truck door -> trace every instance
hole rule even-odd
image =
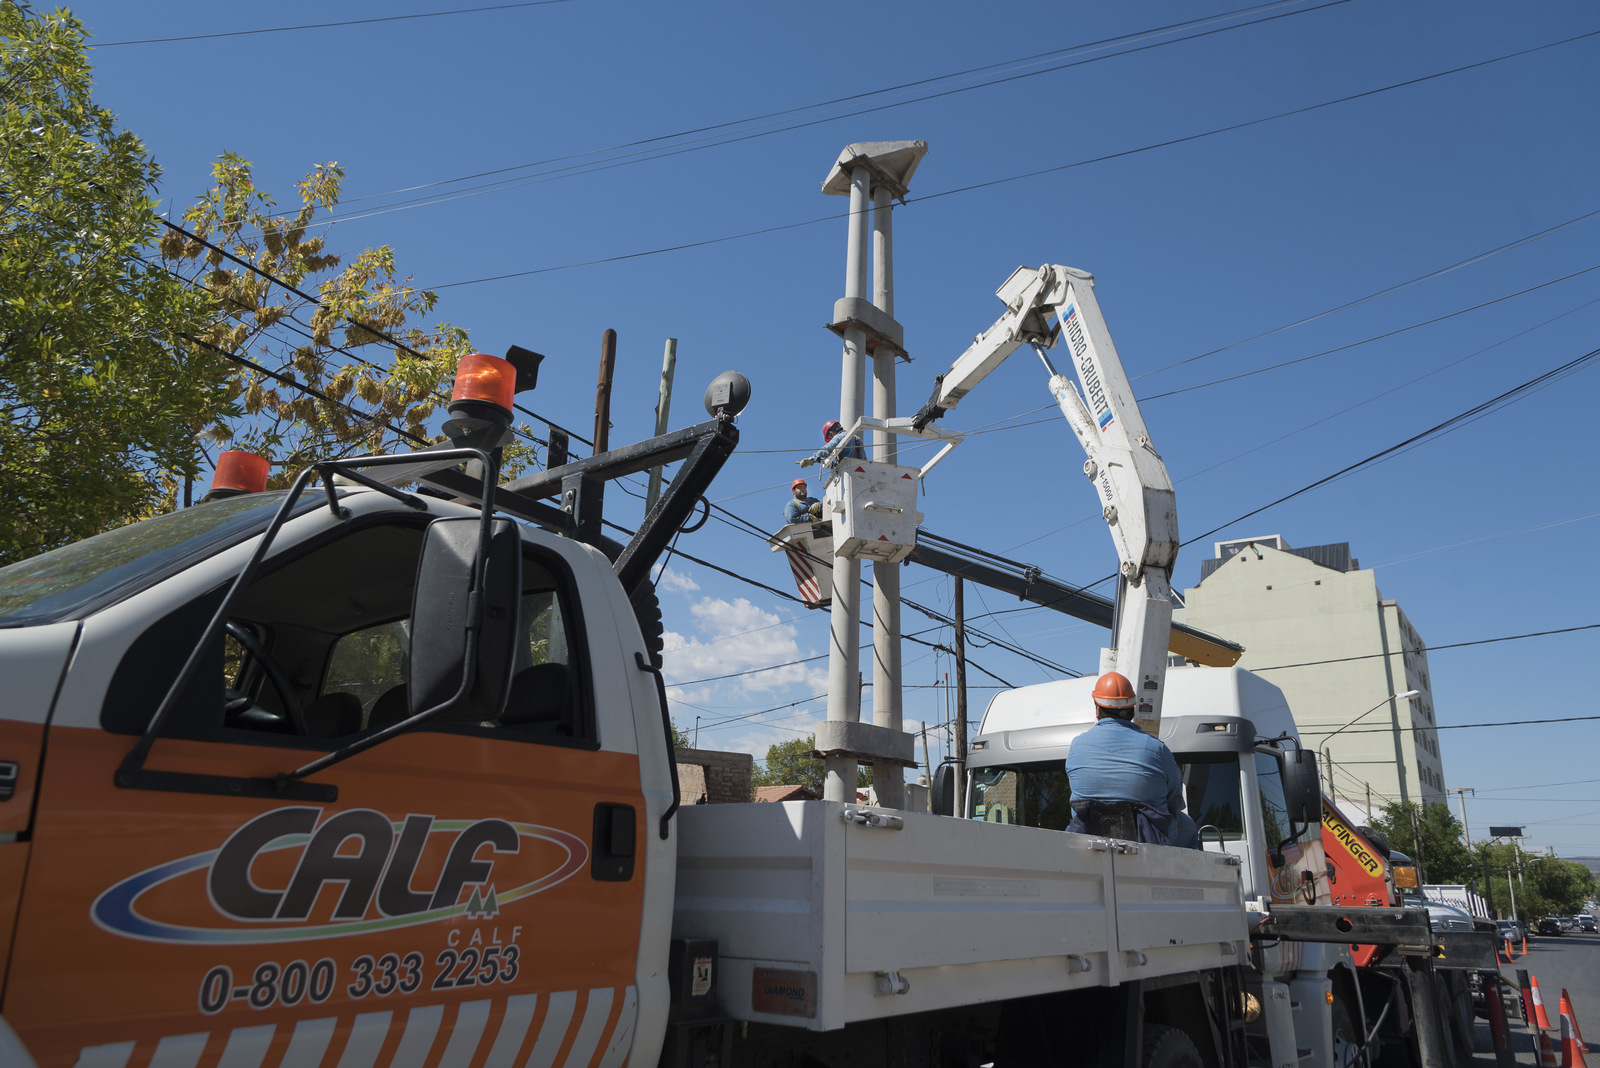
[[[166,789],[119,789],[112,780],[250,547],[223,552],[89,617],[48,733],[35,830],[3,1012],[42,1065],[620,1065],[632,1035],[644,865],[633,866],[645,812],[633,740],[608,727],[614,706],[628,722],[626,680],[590,635],[616,635],[609,620],[584,621],[585,597],[561,548],[526,546],[519,658],[508,708],[405,733],[310,778],[338,792],[255,796],[174,778]],[[150,770],[250,779],[280,774],[405,716],[409,618],[423,521],[357,505],[355,518],[337,522],[325,510],[294,520],[268,570],[249,586],[150,754]]]

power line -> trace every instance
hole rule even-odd
[[[285,26],[146,39],[135,39],[95,43],[92,47],[105,48],[132,45],[203,40],[305,30],[364,25],[533,7],[570,2],[570,0],[524,0],[517,2],[486,6],[322,23]]]
[[[213,251],[258,276],[319,307],[326,307],[322,300],[304,291],[273,273],[250,262],[176,223],[158,215],[156,219],[163,225]],[[386,332],[345,313],[340,313],[341,318],[376,337],[417,358],[425,360],[429,358]],[[593,448],[592,441],[514,402],[513,409],[540,421]]]
[[[1290,3],[1274,2],[1027,56],[751,117],[698,127],[592,150],[488,170],[350,199],[346,203],[423,190],[558,164],[567,164],[534,174],[498,179],[478,185],[416,197],[341,218],[355,220],[413,207],[431,206],[482,194],[724,146],[1030,78],[1096,62],[1316,11],[1345,2],[1336,0],[1300,10],[1269,13],[1261,18],[1034,70],[852,111],[834,113],[787,124],[766,121],[823,109],[923,86],[1081,52],[1124,41],[1137,41],[1181,29],[1206,26],[1277,8],[1301,6],[1308,0],[1294,0]],[[584,163],[567,162],[599,156]]]
[[[1438,277],[1560,232],[1600,215],[1600,210],[1592,211],[1446,266],[1355,299],[1335,307],[1295,321],[1135,376],[1133,380],[1152,376],[1317,320],[1360,305],[1418,283]]]
[[[1600,263],[1586,268],[1462,309],[1318,352],[1205,382],[1139,398],[1144,401],[1166,398],[1223,384],[1316,359],[1422,328],[1521,296],[1600,269]]]
[[[1187,143],[1263,124],[1453,75],[1600,35],[1597,30],[1485,60],[1262,117],[1112,153],[905,199],[903,203],[911,205],[984,189]],[[843,212],[792,223],[770,226],[744,232],[611,256],[434,285],[428,289],[436,290],[530,276],[633,259],[702,247],[848,218],[851,213]]]
[[[1442,730],[1517,726],[1592,721],[1600,721],[1600,715],[1542,718],[1458,724],[1440,724],[1417,727],[1388,727],[1351,729],[1342,732],[1348,734],[1379,733],[1414,733],[1435,730]],[[1339,732],[1315,731],[1313,732],[1300,732],[1302,736],[1319,737]]]
[[[1497,407],[1515,400],[1538,387],[1578,369],[1600,355],[1600,348],[1587,353],[1478,404],[1404,440],[1330,474],[1264,505],[1245,513],[1181,543],[1185,546],[1204,540],[1226,528],[1371,464],[1402,451],[1459,424],[1464,423]],[[1099,580],[1103,582],[1116,576],[1111,575]]]
[[[1570,633],[1600,628],[1600,623],[1477,640],[1429,646],[1418,651],[1426,653],[1441,650],[1467,647],[1537,637]],[[1366,654],[1291,664],[1250,668],[1254,672],[1288,669],[1403,655],[1403,651],[1398,650],[1388,653]]]

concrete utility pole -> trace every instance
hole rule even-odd
[[[677,338],[666,339],[656,415],[655,432],[656,436],[664,435],[668,428],[668,417],[675,367]],[[658,466],[651,469],[646,501],[646,514],[653,509],[659,498],[663,468]]]
[[[1471,843],[1464,800],[1465,794],[1470,793],[1475,794],[1475,788],[1446,788],[1447,792],[1454,792],[1458,794],[1458,798],[1463,829],[1464,844],[1470,849]]]
[[[902,730],[901,646],[900,639],[900,564],[873,562],[873,724],[895,731]],[[873,243],[874,305],[892,320],[894,310],[892,243],[892,190],[881,183],[873,191]],[[894,418],[896,402],[895,376],[898,353],[894,347],[880,344],[873,355],[873,416],[879,419]],[[904,809],[903,767],[882,761],[874,765],[874,781],[880,806]],[[897,462],[896,436],[881,430],[873,432],[869,457],[875,461],[892,464]]]
[[[849,197],[844,297],[836,303],[829,328],[843,340],[838,418],[848,432],[864,415],[867,355],[873,355],[873,416],[892,418],[895,404],[894,373],[896,359],[903,354],[903,331],[893,318],[892,199],[906,196],[908,183],[927,147],[924,141],[853,143],[840,154],[823,183],[823,193]],[[837,556],[833,559],[827,720],[818,732],[817,743],[825,768],[824,799],[853,802],[857,764],[871,763],[880,806],[904,807],[903,768],[914,764],[914,739],[903,733],[899,641],[899,575],[895,565],[874,563],[873,723],[861,723],[860,693],[854,682],[860,670],[858,640],[861,617],[860,558]],[[885,432],[874,431],[868,445],[872,461],[894,462],[894,439]],[[869,267],[873,289],[868,295]]]
[[[860,560],[838,557],[833,560],[831,627],[827,721],[853,723],[860,721],[859,691],[856,682],[859,672],[858,634],[860,618]],[[845,299],[862,298],[866,291],[868,242],[867,238],[870,173],[863,165],[849,171],[850,182],[845,283]],[[862,397],[865,374],[866,338],[864,328],[848,323],[843,332],[840,403],[837,418],[847,429],[862,416]],[[854,801],[856,758],[847,753],[825,755],[824,800]]]

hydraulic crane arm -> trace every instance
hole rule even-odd
[[[1095,486],[1120,560],[1113,644],[1103,654],[1101,671],[1118,670],[1134,683],[1137,693],[1136,720],[1153,734],[1159,725],[1171,620],[1171,574],[1179,546],[1174,495],[1166,467],[1154,449],[1096,299],[1092,274],[1057,265],[1017,269],[996,292],[1007,309],[939,378],[934,394],[912,422],[918,429],[940,417],[1024,343],[1036,350],[1050,375],[1049,389],[1088,457],[1082,469]],[[1046,352],[1064,338],[1081,393],[1070,376],[1057,372]]]

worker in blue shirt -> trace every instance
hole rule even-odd
[[[785,525],[811,521],[818,521],[821,517],[821,503],[807,494],[807,482],[802,478],[797,478],[791,483],[792,498],[785,504]]]
[[[801,466],[806,467],[828,460],[835,451],[835,438],[844,432],[842,424],[837,419],[829,419],[823,425],[823,435],[826,445],[814,455],[796,462]],[[841,458],[856,459],[866,459],[860,440],[856,439],[846,444],[839,450]]]
[[[1136,697],[1130,681],[1120,673],[1108,672],[1098,680],[1093,694],[1097,724],[1073,740],[1066,762],[1074,817],[1067,830],[1088,831],[1086,820],[1097,803],[1132,813],[1140,841],[1199,848],[1196,826],[1185,810],[1182,776],[1171,751],[1160,741],[1132,722]]]

